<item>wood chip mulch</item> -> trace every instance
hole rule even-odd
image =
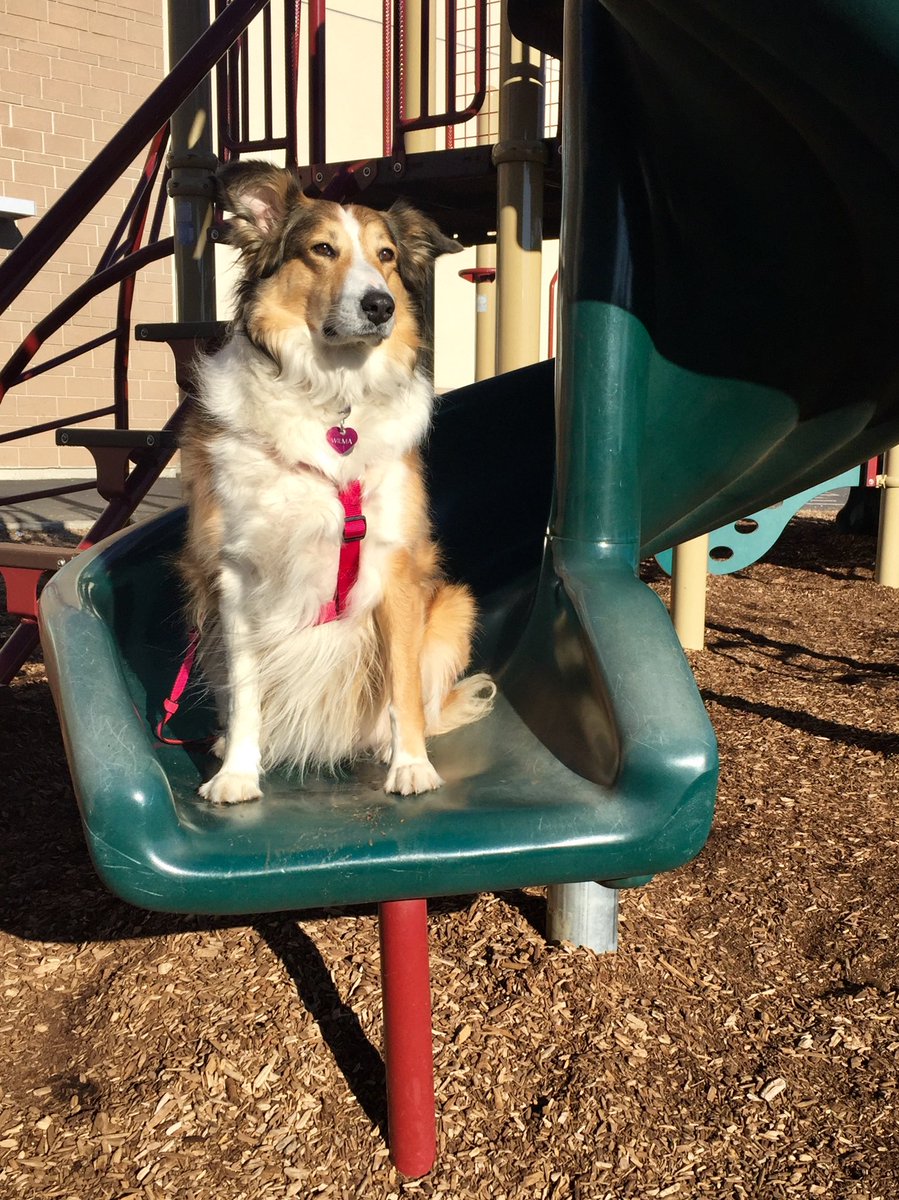
[[[830,519],[800,517],[760,565],[710,582],[707,650],[689,655],[721,743],[721,793],[711,840],[694,864],[622,897],[620,952],[612,957],[544,942],[545,903],[539,889],[434,902],[431,920],[439,1158],[429,1179],[403,1182],[387,1159],[375,912],[302,913],[231,922],[154,915],[126,907],[100,888],[86,855],[43,668],[32,664],[1,697],[0,776],[5,782],[0,843],[0,1195],[5,1200],[284,1200],[291,1197],[392,1200],[419,1195],[462,1200],[602,1200],[678,1198],[893,1200],[899,1191],[897,1092],[899,1037],[899,829],[899,594],[872,584],[873,539],[837,535]],[[668,583],[651,564],[646,573],[663,597]]]

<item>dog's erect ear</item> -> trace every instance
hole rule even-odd
[[[230,223],[228,241],[246,249],[261,236],[267,238],[277,229],[292,206],[305,201],[296,176],[288,170],[263,161],[250,160],[226,165],[216,175],[218,198],[221,207],[235,215]]]
[[[397,200],[385,215],[398,249],[398,265],[400,274],[408,290],[416,295],[420,295],[430,277],[435,259],[445,253],[454,253],[464,249],[461,244],[445,236],[433,220],[419,212],[404,200]]]

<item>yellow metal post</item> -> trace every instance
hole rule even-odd
[[[496,244],[477,246],[476,265],[480,276],[476,291],[476,320],[475,379],[479,381],[494,376],[496,369],[496,287],[495,281],[496,261]],[[484,105],[477,118],[478,144],[490,144],[493,138],[493,129],[498,116],[498,96],[496,90],[490,89],[487,94]],[[492,281],[486,277],[491,268],[495,274]]]
[[[476,251],[475,381],[492,378],[496,370],[496,244],[478,244]],[[496,119],[498,115],[498,98],[496,90],[489,90],[477,119],[477,140],[479,145],[489,145],[494,140]]]
[[[407,0],[405,13],[403,94],[405,118],[409,119],[433,113],[436,97],[436,0]],[[421,320],[422,350],[421,367],[430,378],[434,374],[434,283],[432,274],[427,291],[422,295]],[[404,136],[405,153],[419,153],[436,149],[436,131],[432,129],[410,131]],[[425,112],[422,111],[422,80],[426,80]]]
[[[701,650],[704,646],[709,540],[707,533],[678,545],[674,550],[671,586],[671,603],[670,607],[672,622],[684,649]]]
[[[881,497],[877,552],[874,577],[876,583],[888,587],[899,588],[899,446],[886,451],[884,458],[884,473],[878,479],[878,484],[883,490]]]
[[[545,162],[544,129],[544,81],[542,55],[512,36],[503,0],[500,44],[499,139],[492,156],[497,169],[497,331],[496,368],[501,373],[540,360],[540,317],[543,199],[543,179]]]
[[[478,275],[476,286],[475,357],[475,381],[493,377],[496,369],[496,284],[495,280],[496,260],[496,245],[478,245],[477,250],[476,264]],[[494,273],[494,278],[490,280],[489,275],[491,269]]]

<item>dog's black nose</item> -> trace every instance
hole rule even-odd
[[[382,325],[390,319],[395,310],[395,304],[391,295],[385,291],[372,289],[363,296],[360,302],[361,308],[372,325]]]

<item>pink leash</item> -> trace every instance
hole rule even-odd
[[[314,625],[326,624],[342,616],[346,609],[350,593],[358,578],[361,553],[361,542],[367,533],[367,521],[361,510],[362,486],[360,481],[354,480],[338,497],[344,509],[344,526],[339,558],[337,583],[333,599],[323,606]],[[200,630],[194,629],[190,632],[187,649],[169,695],[163,702],[164,715],[157,724],[155,732],[158,740],[168,745],[188,745],[207,742],[211,739],[180,739],[168,737],[165,733],[165,727],[179,709],[181,698],[189,682],[200,642]]]
[[[196,657],[200,639],[200,633],[198,629],[193,629],[190,634],[186,652],[171,690],[169,697],[163,700],[163,707],[165,715],[159,721],[156,728],[156,736],[162,742],[169,745],[178,745],[191,744],[183,739],[172,738],[165,735],[165,727],[178,710],[180,706],[180,699],[188,684]]]

